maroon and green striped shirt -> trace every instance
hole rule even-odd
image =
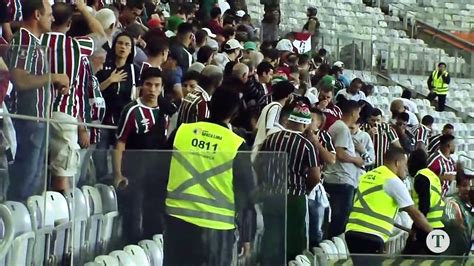
[[[370,166],[375,168],[380,166],[384,163],[383,159],[385,154],[390,147],[392,143],[398,140],[398,136],[394,129],[390,125],[386,123],[381,123],[376,125],[377,127],[377,134],[373,135],[369,133],[372,127],[370,124],[366,123],[366,124],[361,125],[361,129],[366,132],[371,136],[374,145],[375,155],[375,162],[373,166]]]
[[[42,39],[42,45],[48,48],[48,54],[50,62],[50,67],[51,73],[56,73],[67,74],[70,79],[70,85],[69,94],[65,95],[54,95],[55,97],[52,110],[55,112],[61,112],[69,115],[73,117],[80,117],[84,119],[83,115],[84,111],[84,97],[87,86],[83,85],[89,80],[87,68],[87,63],[83,61],[83,57],[91,56],[94,48],[93,41],[90,37],[77,37],[73,38],[61,33],[53,32],[43,34]]]
[[[421,142],[427,147],[429,143],[429,139],[431,131],[429,128],[422,124],[419,125],[419,126],[414,129],[415,144],[416,143]]]
[[[307,189],[306,188],[308,169],[314,167],[318,167],[317,153],[315,148],[311,142],[304,137],[302,133],[288,130],[283,130],[268,136],[264,143],[262,144],[261,151],[274,152],[283,152],[287,153],[287,159],[288,165],[287,169],[288,173],[287,184],[287,191],[288,195],[296,195],[298,196],[305,195]],[[275,183],[276,186],[280,180],[270,180],[269,183]],[[262,157],[271,156],[262,152]],[[281,174],[276,176],[278,178]]]
[[[8,51],[7,58],[8,64],[10,69],[20,69],[25,71],[32,75],[42,75],[47,73],[45,62],[45,54],[44,50],[41,46],[40,40],[25,28],[20,28],[20,30],[14,34]],[[36,89],[23,91],[18,91],[15,85],[14,86],[11,95],[11,112],[14,113],[42,118],[46,117],[47,105],[49,101],[47,98],[51,96],[51,91],[41,87]]]

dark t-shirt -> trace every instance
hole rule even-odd
[[[119,70],[124,70],[127,74],[127,78],[125,81],[118,83],[114,83],[101,92],[106,103],[106,111],[103,123],[107,125],[115,125],[119,122],[120,115],[125,106],[132,101],[132,92],[134,85],[139,87],[139,75],[140,73],[138,67],[132,64],[128,64],[118,69]],[[115,69],[115,65],[110,65],[112,66],[107,66],[102,70],[99,71],[96,76],[100,84],[107,79]]]

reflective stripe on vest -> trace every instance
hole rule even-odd
[[[387,241],[392,232],[395,221],[395,217],[398,211],[398,207],[397,204],[393,198],[384,191],[384,184],[389,180],[398,177],[385,166],[381,166],[361,176],[359,186],[357,190],[354,199],[353,207],[349,217],[348,223],[346,227],[346,232],[351,231],[376,234],[383,238],[384,241]]]
[[[167,191],[166,210],[168,214],[198,226],[220,230],[235,229],[235,212],[233,188],[233,161],[244,140],[228,129],[216,124],[203,122],[188,124],[182,124],[178,129],[174,143],[174,151],[172,157]]]
[[[441,95],[445,95],[448,93],[449,87],[448,89],[448,84],[444,83],[442,76],[443,75],[438,76],[438,70],[435,70],[432,74],[432,84],[434,88],[434,93]]]
[[[444,224],[443,224],[442,220],[445,204],[442,199],[441,188],[441,182],[438,176],[432,171],[428,168],[425,168],[419,171],[418,171],[415,177],[420,174],[428,178],[430,185],[430,207],[429,211],[426,216],[427,220],[433,228],[444,228]],[[414,189],[412,192],[412,196],[416,205],[419,206],[419,199],[418,195]]]

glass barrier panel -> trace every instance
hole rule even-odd
[[[317,253],[313,257],[309,254],[305,255],[300,255],[295,262],[299,265],[316,265],[321,266],[344,265],[352,265],[356,266],[371,265],[377,266],[378,265],[455,265],[474,265],[474,261],[471,257],[465,256],[428,255],[409,255],[391,254],[393,255],[383,254],[378,255],[370,254],[356,254],[326,253],[327,250],[323,250],[322,248],[317,248],[313,251]]]
[[[73,234],[71,239],[73,266],[91,262],[100,255],[111,255],[126,261],[131,256],[134,261],[148,260],[158,264],[164,260],[172,264],[193,265],[201,260],[214,262],[218,265],[284,265],[286,261],[286,192],[287,164],[286,153],[259,153],[252,165],[249,152],[233,154],[221,152],[187,152],[132,150],[125,150],[121,156],[113,150],[90,149],[81,151],[81,178],[76,178],[77,186],[68,192],[66,197],[72,204]]]
[[[441,49],[433,47],[429,47],[423,40],[417,39],[400,38],[401,31],[387,29],[390,34],[382,35],[378,33],[379,27],[362,26],[364,33],[356,36],[346,33],[333,32],[330,30],[323,31],[320,35],[320,47],[326,49],[329,53],[332,61],[342,61],[347,69],[369,71],[376,71],[390,75],[408,75],[428,77],[436,69],[438,62],[445,62],[448,67],[447,69],[452,78],[456,78],[465,79],[474,78],[474,52],[458,48],[449,48]]]

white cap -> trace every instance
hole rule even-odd
[[[245,11],[241,10],[237,10],[239,11],[236,11],[236,16],[240,17],[241,18],[246,14]]]
[[[290,40],[287,39],[283,39],[279,41],[276,46],[276,49],[280,51],[293,52],[293,46]]]
[[[176,36],[176,34],[172,31],[169,30],[165,32],[165,36],[169,38],[172,37]]]
[[[209,37],[214,38],[217,36],[213,33],[212,32],[209,28],[202,28],[202,30],[204,30],[207,34]]]
[[[231,39],[227,41],[224,47],[224,50],[231,50],[239,48],[240,49],[244,49],[242,45],[241,46],[240,42],[235,39]]]
[[[344,68],[344,63],[341,61],[337,61],[332,65],[335,66],[336,66],[340,68]]]
[[[208,37],[207,40],[206,45],[210,47],[215,51],[219,50],[219,45],[217,41],[213,39]]]
[[[194,71],[200,73],[201,73],[205,66],[205,65],[199,62],[197,62],[193,63],[188,69],[188,73],[190,71]]]
[[[97,12],[95,16],[98,21],[99,21],[101,25],[104,30],[109,29],[111,25],[116,23],[116,18],[114,13],[111,9],[105,8],[103,8]]]
[[[167,18],[171,17],[170,16],[170,13],[168,11],[164,10],[162,12],[164,17]]]

